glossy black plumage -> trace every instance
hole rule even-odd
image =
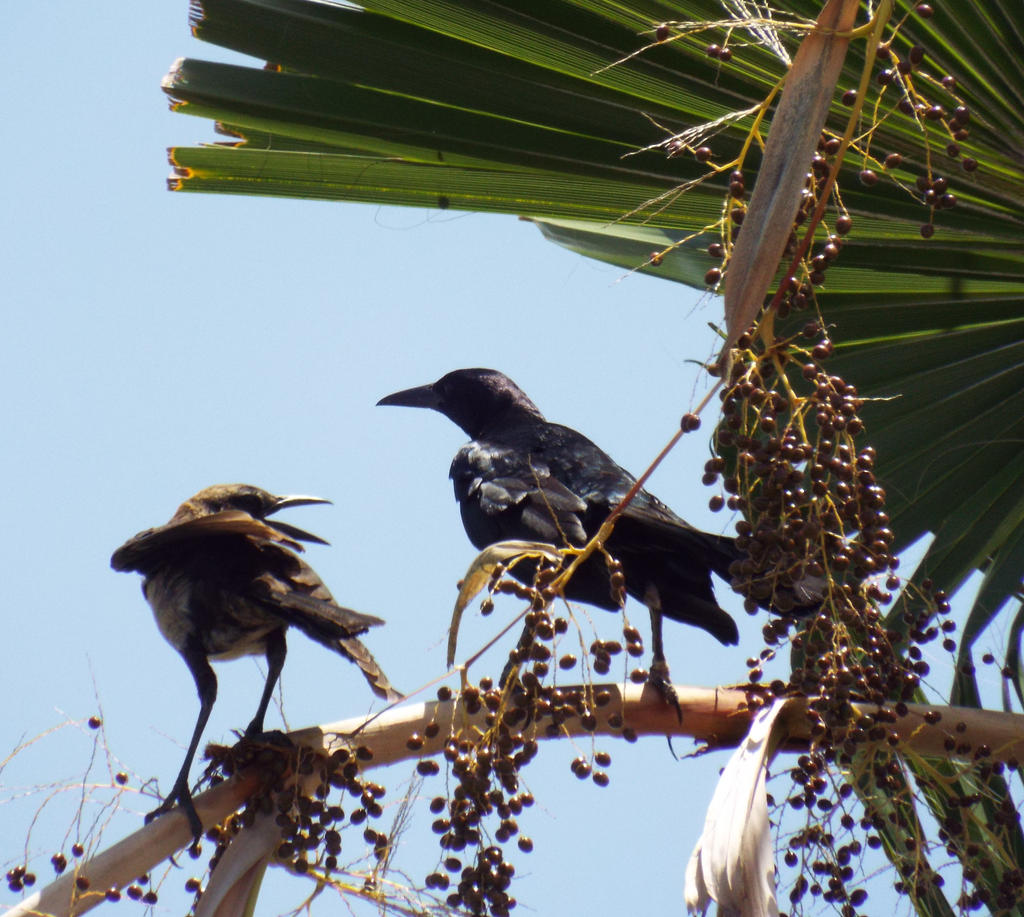
[[[217,681],[209,661],[263,653],[268,663],[267,680],[256,714],[245,731],[250,736],[262,733],[265,714],[286,655],[285,631],[291,626],[357,664],[376,695],[391,700],[399,696],[358,636],[384,621],[339,606],[312,568],[295,553],[302,550],[299,540],[326,543],[316,536],[268,516],[286,507],[329,502],[313,497],[279,497],[255,487],[239,484],[208,487],[181,505],[168,524],[139,533],[114,552],[110,563],[116,571],[136,571],[144,575],[143,592],[166,639],[183,656],[195,680],[201,707],[187,755],[171,793],[146,820],[169,810],[177,800],[187,815],[197,840],[202,829],[189,792],[188,772],[217,693]]]
[[[636,481],[588,438],[571,428],[548,422],[529,398],[507,376],[489,369],[467,369],[451,372],[434,383],[385,396],[378,404],[433,408],[449,417],[472,438],[455,456],[450,473],[468,537],[479,550],[500,540],[520,539],[575,546],[584,545]],[[715,602],[711,572],[729,580],[728,566],[740,556],[733,539],[696,530],[648,492],[641,489],[619,519],[605,547],[622,565],[628,593],[648,606],[652,617],[654,663],[651,673],[664,680],[667,675],[661,643],[661,615],[704,629],[724,644],[736,644],[739,635],[733,619]],[[565,596],[610,610],[618,607],[611,597],[607,567],[602,557],[593,557],[571,578]]]

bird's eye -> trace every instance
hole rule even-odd
[[[231,502],[231,507],[245,512],[255,517],[261,517],[263,510],[261,502],[255,495],[249,494],[237,495]]]

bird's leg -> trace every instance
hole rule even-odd
[[[264,734],[264,720],[273,692],[283,668],[287,651],[284,627],[267,634],[265,651],[268,668],[266,681],[257,712],[245,731],[245,737],[250,738]]]
[[[515,659],[511,658],[506,662],[499,678],[499,686],[503,688],[511,677],[514,669],[528,658],[529,651],[534,641],[534,627],[530,624],[525,624],[517,645]]]
[[[193,803],[188,779],[190,770],[202,733],[205,728],[217,695],[217,679],[203,649],[189,643],[181,653],[194,677],[200,703],[200,710],[183,765],[170,792],[159,806],[144,817],[146,823],[171,810],[177,801],[188,820],[193,836],[193,847],[197,846],[202,835],[202,825]]]
[[[682,723],[682,712],[677,695],[672,685],[667,662],[664,654],[662,636],[662,614],[659,603],[651,600],[648,605],[651,620],[652,638],[652,659],[648,683],[657,690],[665,702],[674,707],[680,723]]]

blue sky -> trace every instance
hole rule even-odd
[[[443,673],[446,630],[458,580],[475,554],[462,531],[446,470],[464,435],[439,414],[373,406],[382,395],[473,365],[498,367],[517,381],[549,417],[581,429],[636,474],[645,468],[704,390],[695,362],[710,356],[721,303],[674,284],[622,273],[545,243],[535,228],[512,218],[280,200],[174,194],[165,191],[166,147],[213,139],[209,123],[169,113],[158,83],[176,56],[225,57],[189,37],[186,1],[18,4],[6,12],[1,63],[6,141],[0,148],[4,204],[0,249],[6,292],[0,355],[3,401],[7,652],[0,683],[8,703],[0,725],[0,755],[66,720],[82,721],[102,706],[108,747],[135,787],[151,777],[170,787],[198,711],[193,682],[182,660],[161,640],[135,578],[108,567],[111,551],[138,530],[166,521],[181,501],[207,484],[235,481],[331,498],[335,505],[296,510],[287,517],[330,540],[307,555],[340,602],[390,622],[367,640],[396,685],[408,691]],[[536,852],[518,857],[515,893],[525,913],[681,912],[684,868],[725,755],[675,762],[661,738],[611,746],[610,788],[581,784],[568,770],[576,750],[551,743],[525,776],[539,804],[520,821]],[[3,870],[25,859],[20,839],[53,785],[72,785],[88,767],[93,733],[74,725],[42,739],[0,773]],[[282,680],[286,722],[296,728],[358,714],[371,700],[357,670],[295,634]],[[760,649],[760,627],[721,586],[721,604],[737,612],[742,646],[726,650],[704,633],[668,623],[666,650],[676,680],[705,686],[746,680],[745,658]],[[669,456],[649,487],[695,525],[724,532],[729,518],[710,513],[700,478],[707,455],[706,426]],[[220,696],[204,738],[223,741],[250,720],[263,678],[255,661],[219,665]],[[49,802],[27,848],[42,882],[52,876],[47,859],[74,839],[72,792]],[[397,861],[417,880],[433,868],[438,851],[425,804],[437,789],[428,784]],[[268,880],[260,913],[286,912],[311,889],[277,869]],[[469,615],[460,643],[467,651],[481,644],[517,606],[501,603],[492,618]],[[153,800],[140,798],[107,825],[105,845],[136,828]],[[186,871],[171,870],[160,897],[169,914],[184,912]],[[395,800],[412,769],[395,766],[380,775]],[[615,617],[595,611],[593,621],[607,639],[620,633]],[[492,650],[474,675],[496,674],[504,654]],[[646,612],[634,605],[629,612],[646,634]]]

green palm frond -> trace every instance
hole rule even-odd
[[[713,261],[705,247],[721,237],[729,167],[716,176],[691,153],[698,142],[713,149],[712,163],[727,164],[741,154],[748,182],[760,159],[755,111],[786,71],[785,60],[821,7],[812,0],[789,0],[773,22],[738,19],[740,7],[764,13],[761,4],[590,0],[382,0],[357,7],[310,0],[200,0],[192,9],[196,36],[268,62],[266,69],[183,60],[164,81],[177,110],[215,120],[228,142],[171,150],[174,189],[360,201],[510,213],[530,218],[548,238],[583,254],[700,288]],[[964,651],[1020,586],[1024,546],[1024,156],[1024,44],[1013,0],[937,6],[933,17],[916,16],[914,3],[897,4],[887,69],[923,49],[923,61],[904,82],[871,83],[856,145],[840,173],[840,193],[825,218],[831,231],[842,207],[854,229],[815,297],[837,348],[831,364],[871,400],[862,413],[878,453],[877,474],[886,487],[897,549],[930,532],[936,536],[921,569],[940,587],[952,592],[976,568],[986,573],[963,640]],[[840,132],[850,111],[840,96],[857,85],[864,62],[864,42],[853,41],[829,125]],[[917,183],[924,177],[955,198],[956,206],[931,212]],[[708,45],[729,46],[731,61],[709,57]],[[910,90],[929,104],[906,113]],[[864,167],[880,176],[870,187],[857,180]],[[921,238],[924,223],[935,224],[934,236]],[[941,118],[929,118],[930,105],[941,106]],[[713,124],[693,139],[686,130]],[[759,131],[770,131],[770,110]]]

